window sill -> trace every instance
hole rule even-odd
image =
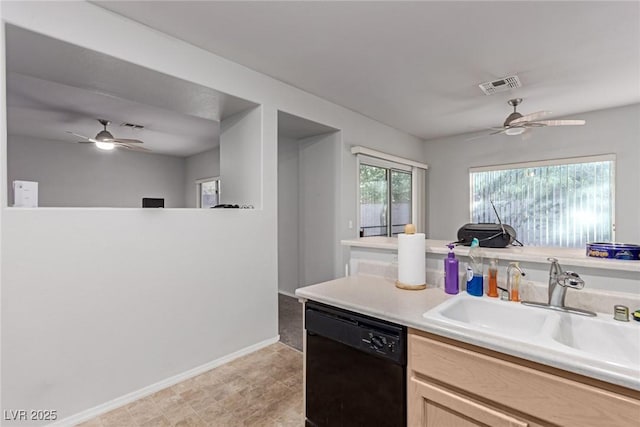
[[[606,270],[640,272],[640,261],[630,261],[602,259],[585,256],[586,249],[561,248],[553,247],[524,247],[512,246],[507,248],[498,249],[490,248],[482,248],[485,258],[492,258],[510,261],[521,261],[548,264],[547,257],[556,257],[563,266],[574,266]],[[366,237],[360,238],[341,240],[342,246],[397,251],[397,238],[391,237]],[[440,240],[426,239],[426,254],[448,254],[447,244],[451,242]],[[458,246],[453,250],[457,256],[468,256],[469,247]]]

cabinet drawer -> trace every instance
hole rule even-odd
[[[512,357],[489,351],[464,344],[458,347],[428,334],[413,331],[409,336],[409,361],[410,377],[421,377],[450,385],[467,393],[495,402],[495,403],[552,423],[565,426],[637,426],[640,419],[640,399],[615,393],[570,379],[534,369],[530,367],[533,363],[524,361],[520,364],[514,362]]]
[[[410,427],[476,427],[480,426],[503,427],[530,427],[529,423],[488,406],[433,384],[426,383],[414,378],[409,381],[409,396],[415,400],[410,403],[409,423]],[[417,413],[411,413],[412,409]]]

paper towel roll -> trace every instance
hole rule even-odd
[[[425,237],[425,233],[407,234],[398,234],[398,286],[401,287],[420,289],[425,287],[426,283],[425,249],[426,245]]]

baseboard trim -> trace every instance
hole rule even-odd
[[[292,297],[297,299],[298,297],[293,293],[287,291],[279,290],[278,289],[278,293],[287,296]]]
[[[280,337],[278,334],[277,336],[247,347],[184,372],[165,379],[153,384],[91,408],[48,425],[49,427],[68,426],[72,426],[87,421],[112,410],[125,405],[183,381],[217,367],[228,362],[266,347],[279,341]]]

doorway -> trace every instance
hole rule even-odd
[[[338,174],[341,139],[337,129],[306,119],[283,112],[278,112],[278,273],[279,331],[282,342],[302,351],[302,306],[293,295],[297,288],[321,282],[335,278],[335,261],[338,241],[337,234],[338,199],[340,192],[338,186]]]

